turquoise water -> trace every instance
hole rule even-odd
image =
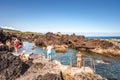
[[[104,77],[109,78],[113,78],[117,80],[120,80],[120,61],[118,60],[116,60],[105,57],[99,55],[93,54],[89,52],[82,52],[83,56],[83,58],[89,57],[90,58],[94,60],[95,64],[95,69],[97,74],[99,74]],[[52,58],[57,60],[61,62],[62,64],[67,65],[71,64],[71,61],[74,65],[76,61],[76,55],[77,51],[73,49],[70,49],[70,47],[66,53],[55,53],[54,49],[53,51]],[[33,52],[33,53],[46,55],[46,51],[43,49],[39,47],[35,48],[37,49],[31,50],[31,49],[33,45],[35,45],[34,43],[24,42],[23,41],[23,45],[24,47],[19,51],[26,50],[26,52]]]

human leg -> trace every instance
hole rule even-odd
[[[79,67],[80,69],[81,65],[81,61],[77,61],[77,67]]]
[[[16,54],[18,54],[18,48],[16,46],[15,49]]]

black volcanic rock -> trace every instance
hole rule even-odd
[[[6,52],[0,52],[0,80],[14,80],[25,72],[29,67],[29,65],[25,63],[23,63],[20,59],[20,58],[15,56],[10,53]]]
[[[6,39],[4,32],[3,34],[3,29],[0,29],[0,42],[5,43],[5,39]]]

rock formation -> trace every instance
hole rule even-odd
[[[54,47],[55,51],[59,53],[60,52],[65,53],[63,52],[67,52],[67,50],[68,46],[66,45],[54,45]]]
[[[120,53],[120,47],[117,46],[111,42],[105,40],[99,39],[88,39],[83,36],[78,36],[74,34],[70,35],[63,35],[59,36],[52,33],[48,33],[44,35],[38,35],[40,36],[36,39],[35,44],[38,46],[46,47],[46,46],[51,44],[56,45],[66,45],[70,48],[76,49],[76,50],[91,51],[99,54],[98,50],[97,52],[96,49],[100,49],[103,50],[102,52],[104,52],[104,50],[105,49],[110,51],[106,51],[105,54],[109,57],[111,56],[116,57],[115,55],[119,55]],[[65,48],[63,49],[57,48],[56,51],[60,51],[64,50],[65,52]],[[104,53],[101,53],[101,55],[103,54],[104,56]],[[111,53],[111,55],[108,54]],[[116,54],[114,55],[115,52]],[[117,54],[116,52],[117,50]]]
[[[20,58],[15,56],[10,53],[6,52],[0,52],[0,80],[14,80],[21,75],[25,73],[24,72],[29,68],[29,65],[25,63],[23,63],[20,59]]]

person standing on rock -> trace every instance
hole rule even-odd
[[[18,54],[19,42],[20,41],[16,38],[14,42],[14,47],[16,54]]]
[[[81,68],[79,67],[81,67],[82,57],[82,53],[80,51],[76,54],[77,60],[77,67]]]
[[[46,49],[47,51],[47,58],[51,60],[52,56],[52,48],[54,48],[50,45],[46,47],[48,48]]]

